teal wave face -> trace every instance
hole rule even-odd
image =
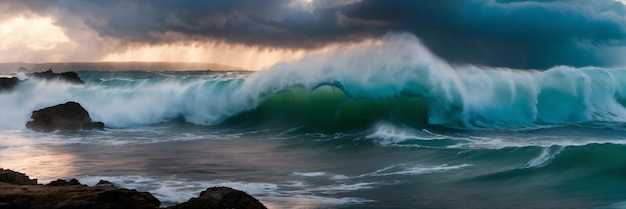
[[[393,121],[397,123],[409,124],[413,126],[423,126],[427,124],[427,115],[426,104],[423,99],[403,96],[387,99],[356,99],[346,95],[344,91],[337,87],[329,85],[324,85],[310,91],[300,87],[295,87],[266,96],[260,104],[252,110],[238,115],[226,121],[226,125],[246,124],[254,126],[258,125],[276,127],[303,127],[332,132],[367,128],[380,121]]]
[[[273,124],[321,127],[341,130],[353,128],[364,128],[377,122],[388,122],[417,127],[436,125],[464,129],[496,129],[519,128],[550,124],[562,124],[596,122],[623,122],[626,117],[626,110],[623,104],[623,84],[617,81],[626,76],[626,71],[613,69],[557,67],[544,72],[497,69],[452,69],[451,74],[433,75],[434,69],[417,67],[413,69],[400,69],[404,75],[394,80],[373,80],[368,84],[359,84],[353,81],[338,79],[333,80],[325,79],[316,86],[307,88],[304,83],[289,86],[261,96],[260,103],[250,110],[240,114],[228,121],[248,122],[262,124],[268,123]]]

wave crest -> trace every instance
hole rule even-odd
[[[118,73],[96,72],[79,72],[80,76],[88,82],[85,87],[56,82],[28,81],[14,92],[0,94],[5,107],[0,110],[0,127],[14,127],[16,123],[25,123],[33,110],[72,100],[82,103],[95,120],[103,121],[110,127],[124,127],[154,124],[179,118],[198,125],[216,125],[222,123],[247,123],[321,127],[336,130],[359,128],[383,121],[413,126],[434,125],[466,129],[494,129],[551,124],[577,123],[595,121],[626,122],[626,99],[624,95],[626,72],[622,69],[556,67],[545,71],[527,70],[451,65],[433,55],[415,37],[405,34],[394,34],[381,41],[340,48],[332,52],[308,56],[296,61],[280,63],[263,71],[254,73],[236,72],[175,73],[133,72]]]

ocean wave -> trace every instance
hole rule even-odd
[[[593,122],[626,122],[626,99],[625,90],[626,69],[555,67],[545,71],[450,65],[431,54],[415,37],[404,34],[389,35],[380,42],[351,46],[323,54],[308,56],[296,61],[281,63],[259,72],[156,73],[152,72],[79,72],[80,76],[88,82],[84,87],[61,82],[28,80],[13,92],[1,93],[0,128],[20,128],[29,119],[31,111],[71,100],[81,103],[95,120],[104,122],[109,128],[124,128],[156,124],[180,118],[197,125],[272,125],[298,127],[303,126],[330,132],[368,128],[380,122],[387,122],[415,127],[434,125],[462,129],[506,129],[554,124],[563,124]]]

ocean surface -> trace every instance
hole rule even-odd
[[[385,43],[344,49],[279,64],[259,72],[232,71],[158,72],[132,71],[111,72],[91,70],[77,72],[87,84],[78,85],[57,81],[27,80],[13,91],[0,93],[0,167],[24,172],[44,183],[59,178],[76,178],[90,186],[103,178],[123,187],[151,192],[166,205],[183,202],[211,186],[227,186],[248,192],[271,208],[626,208],[626,69],[556,67],[541,71],[452,65],[436,58],[416,40],[400,38]],[[106,130],[43,133],[32,132],[24,127],[32,111],[68,101],[77,101],[89,111],[92,119],[106,123]]]

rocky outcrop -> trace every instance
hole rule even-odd
[[[71,71],[70,72],[58,73],[54,73],[50,68],[50,70],[42,72],[38,72],[27,75],[33,78],[47,80],[56,80],[65,81],[71,83],[79,84],[83,84],[85,83],[76,73]]]
[[[96,185],[97,186],[114,186],[114,184],[108,181],[104,180],[100,180]]]
[[[1,78],[0,79],[0,92],[13,90],[21,81],[17,78],[13,77],[9,78],[5,78],[3,77]]]
[[[28,77],[36,79],[45,80],[59,80],[71,83],[78,84],[84,84],[85,82],[74,72],[55,73],[50,70],[43,72],[39,72],[27,74]],[[13,90],[16,86],[23,81],[15,77],[0,77],[0,93]],[[18,72],[24,72],[28,70],[22,67]]]
[[[16,172],[11,170],[0,169],[0,182],[2,182],[19,185],[37,185],[37,180],[35,179],[30,179],[29,176],[28,176],[23,173]]]
[[[170,209],[195,209],[199,208],[208,209],[229,209],[233,208],[258,209],[266,209],[266,207],[259,201],[253,197],[246,193],[241,191],[226,187],[214,187],[208,189],[204,191],[196,198],[192,198],[186,202],[173,206],[167,208]]]
[[[82,184],[75,179],[69,181],[63,180],[56,180],[45,186],[41,185],[22,184],[10,183],[13,182],[23,182],[24,178],[28,179],[28,176],[14,171],[0,169],[0,209],[109,209],[158,209],[161,202],[150,193],[109,186],[110,182],[104,181],[99,185],[90,187]],[[199,197],[190,199],[189,201],[175,206],[168,207],[168,209],[189,209],[193,208],[222,209],[230,208],[247,209],[267,208],[253,197],[241,191],[225,187],[214,187],[202,192]],[[10,178],[1,178],[4,173],[9,173]]]
[[[98,129],[103,129],[105,125],[101,122],[93,122],[88,113],[81,105],[75,102],[67,102],[67,103],[45,108],[40,110],[34,111],[33,112],[31,117],[33,120],[26,123],[26,127],[35,131],[50,132],[56,130],[65,130]]]
[[[23,186],[4,183],[0,183],[0,209],[10,208],[15,209],[112,209],[158,209],[161,202],[149,193],[108,186],[98,187],[91,187],[83,185],[61,186],[51,186],[35,185]]]
[[[72,179],[69,181],[61,179],[60,179],[53,181],[45,185],[48,186],[70,186],[83,185],[76,179]]]

